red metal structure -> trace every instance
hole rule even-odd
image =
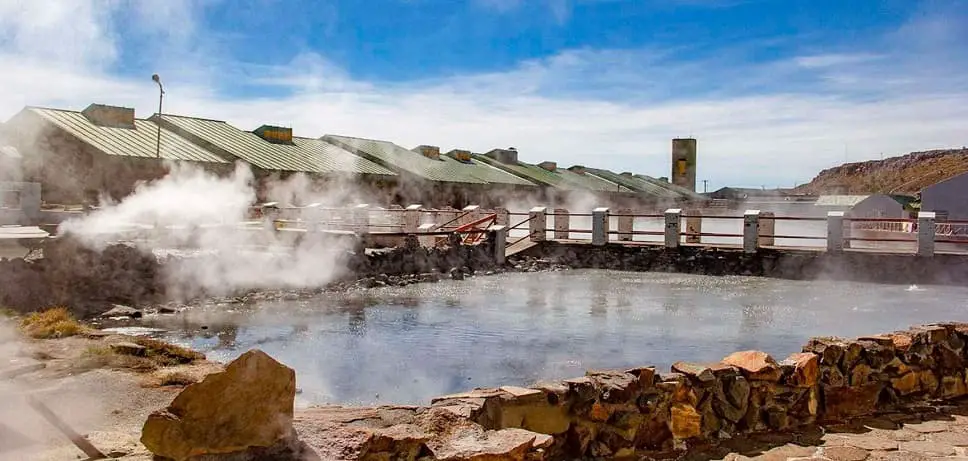
[[[497,214],[491,214],[472,222],[462,225],[456,228],[453,232],[460,234],[462,239],[463,244],[467,245],[479,243],[484,238],[486,229],[495,224],[497,220]]]

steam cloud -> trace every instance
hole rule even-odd
[[[60,226],[59,234],[73,236],[92,248],[101,249],[114,242],[123,241],[160,256],[177,253],[183,256],[176,265],[167,265],[170,288],[176,297],[189,297],[204,294],[222,295],[249,289],[300,288],[318,287],[331,281],[342,272],[337,258],[347,250],[347,244],[338,244],[311,233],[303,234],[266,232],[264,223],[247,221],[250,208],[256,201],[259,183],[246,165],[240,163],[231,174],[223,177],[191,165],[169,165],[170,171],[164,178],[139,185],[131,195],[114,204],[102,197],[106,206],[83,217],[65,222]],[[318,203],[339,204],[345,207],[366,201],[367,195],[343,180],[322,184],[299,174],[286,179],[269,179],[263,183],[269,199],[287,203]]]

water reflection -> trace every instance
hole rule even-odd
[[[780,357],[797,350],[810,335],[835,334],[852,336],[887,331],[930,321],[967,320],[968,287],[921,287],[924,291],[910,292],[906,287],[830,282],[797,282],[737,277],[715,277],[599,271],[568,271],[559,273],[509,274],[453,282],[374,290],[362,295],[322,296],[309,302],[282,302],[251,306],[224,306],[186,311],[180,315],[149,320],[154,325],[169,329],[168,338],[206,351],[215,360],[229,360],[252,347],[259,347],[297,370],[302,403],[426,403],[431,396],[482,386],[525,384],[536,380],[580,375],[587,369],[655,364],[664,370],[675,360],[713,361],[734,350],[761,349]]]

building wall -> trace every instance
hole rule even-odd
[[[117,200],[133,192],[139,183],[160,178],[168,173],[169,165],[164,160],[151,158],[109,156],[55,127],[49,126],[21,131],[13,135],[14,143],[23,156],[23,180],[41,183],[42,189],[42,200],[47,203],[67,204],[96,203],[99,197],[104,196]],[[199,164],[205,168],[220,173],[231,171],[232,165],[221,165]]]
[[[963,220],[968,218],[968,172],[925,188],[921,192],[921,211],[947,212],[949,219]]]
[[[853,206],[849,213],[851,217],[866,218],[905,218],[906,215],[902,205],[891,197],[883,194],[876,194],[870,196]]]

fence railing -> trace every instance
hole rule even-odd
[[[599,246],[614,243],[629,245],[660,245],[671,248],[687,245],[703,245],[735,248],[752,253],[762,248],[811,248],[839,253],[847,249],[874,249],[884,251],[933,255],[939,243],[944,251],[968,251],[968,221],[947,220],[937,223],[935,213],[921,212],[917,219],[851,217],[842,212],[831,212],[824,216],[778,216],[770,211],[746,210],[741,216],[676,209],[643,212],[629,209],[596,208],[588,212],[575,212],[562,208],[534,207],[524,213],[503,208],[487,209],[474,205],[463,208],[428,209],[420,206],[380,208],[363,204],[346,207],[330,207],[318,205],[299,207],[265,204],[251,209],[245,221],[230,219],[198,227],[218,227],[285,232],[343,232],[369,236],[380,241],[381,245],[393,245],[412,235],[424,246],[434,246],[457,234],[467,243],[479,242],[485,232],[493,239],[499,234],[503,244],[510,247],[527,240],[538,242],[549,240],[584,242]],[[155,226],[160,231],[169,226]]]

